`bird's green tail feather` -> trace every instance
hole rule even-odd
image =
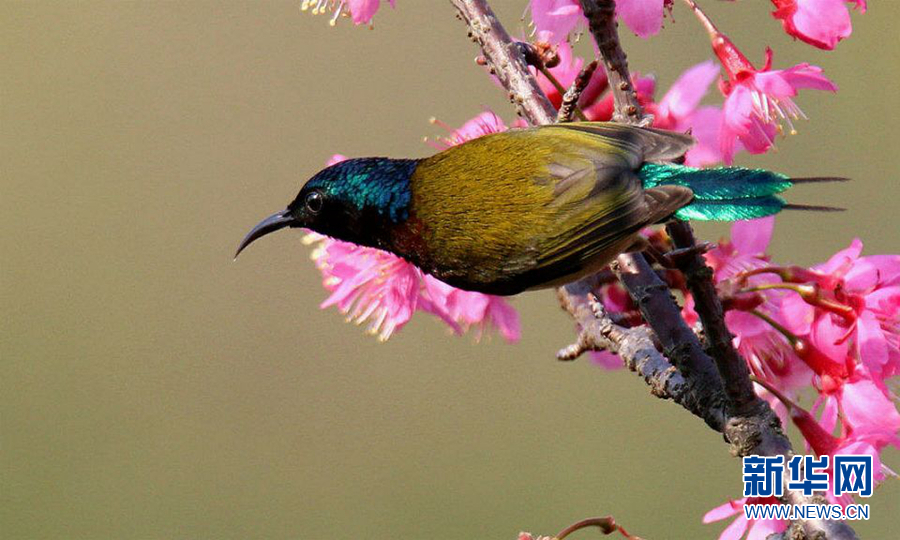
[[[694,193],[694,200],[674,214],[677,219],[707,221],[728,221],[754,219],[778,213],[788,205],[778,194],[791,187],[795,183],[784,175],[760,169],[750,169],[738,167],[725,167],[701,169],[681,165],[646,163],[638,172],[645,189],[666,185],[677,185],[690,188]]]

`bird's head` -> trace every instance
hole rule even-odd
[[[398,223],[407,219],[410,199],[409,179],[416,167],[417,160],[399,160],[384,158],[362,158],[343,161],[322,170],[307,181],[296,197],[285,209],[266,218],[254,227],[245,237],[238,248],[235,257],[251,243],[262,236],[284,228],[306,228],[328,236],[364,245],[379,247],[385,239],[378,237],[388,225]]]

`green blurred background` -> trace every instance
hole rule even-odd
[[[230,259],[238,241],[260,218],[282,207],[331,154],[421,156],[433,152],[421,139],[442,133],[426,121],[433,115],[455,127],[487,106],[512,119],[503,95],[472,61],[477,52],[446,1],[403,1],[377,14],[375,30],[301,13],[295,2],[3,2],[0,6],[2,225],[2,457],[0,535],[9,539],[54,538],[514,538],[519,529],[551,534],[582,517],[611,513],[632,532],[650,539],[715,537],[723,525],[702,526],[702,513],[740,494],[740,467],[718,435],[675,405],[655,399],[633,373],[602,371],[586,362],[557,363],[552,354],[573,339],[573,323],[558,309],[552,292],[529,293],[514,300],[522,315],[524,337],[519,345],[452,337],[431,317],[419,317],[385,345],[330,311],[316,308],[325,295],[298,233],[282,233],[257,244],[236,264]],[[790,40],[769,16],[769,2],[705,3],[722,28],[757,61],[772,44],[777,67],[807,61],[821,65],[842,89],[835,95],[807,92],[798,101],[812,121],[799,123],[799,135],[779,142],[779,153],[742,161],[792,174],[851,176],[855,183],[799,189],[794,200],[849,207],[842,215],[791,214],[780,217],[772,250],[780,260],[807,264],[822,260],[859,234],[868,253],[897,252],[898,158],[898,2],[875,2],[866,16],[853,15],[854,36],[829,54]],[[685,67],[711,56],[707,40],[681,4],[661,35],[647,41],[625,36],[634,70],[656,73],[662,92]],[[896,531],[900,486],[892,480],[871,499],[873,520],[856,525],[864,538],[886,538]],[[521,32],[525,0],[494,2],[511,33]],[[714,241],[728,228],[702,227],[701,235]],[[887,463],[900,465],[896,451]]]

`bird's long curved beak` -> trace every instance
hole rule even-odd
[[[235,260],[241,252],[250,244],[257,239],[263,236],[289,226],[294,222],[294,217],[291,215],[290,210],[287,209],[276,213],[264,219],[251,230],[241,242],[235,254]]]

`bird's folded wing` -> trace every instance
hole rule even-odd
[[[688,137],[672,133],[607,123],[570,123],[539,128],[540,139],[556,149],[546,169],[547,183],[553,186],[553,197],[548,206],[554,210],[553,226],[545,234],[532,238],[533,249],[527,250],[534,256],[528,263],[551,273],[572,273],[602,256],[611,257],[640,229],[668,217],[691,200],[692,196],[690,189],[672,186],[645,191],[634,172],[648,159],[670,160],[683,155],[693,141]],[[525,261],[509,261],[513,266]]]
[[[695,142],[689,135],[656,129],[604,122],[573,122],[539,127],[543,132],[548,130],[581,133],[586,145],[592,145],[604,149],[613,150],[626,155],[632,168],[637,168],[644,162],[670,162],[683,156]]]

